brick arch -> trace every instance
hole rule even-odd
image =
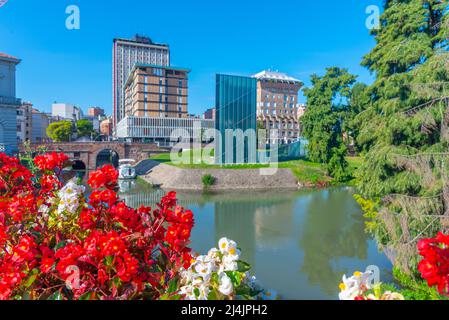
[[[147,144],[119,142],[100,142],[82,143],[78,142],[62,143],[53,143],[45,144],[45,149],[49,152],[53,151],[65,153],[72,160],[78,160],[84,162],[86,165],[88,170],[95,170],[97,157],[100,152],[104,150],[111,150],[117,153],[120,159],[131,158],[139,161],[147,158],[151,154],[170,151],[168,149],[159,147],[155,144]],[[37,149],[43,145],[38,144],[31,144],[31,150],[39,150]],[[24,146],[20,144],[19,149],[21,153],[25,152]]]
[[[119,161],[120,159],[124,159],[126,158],[126,154],[124,145],[113,144],[109,144],[107,145],[99,145],[93,150],[91,150],[91,156],[90,154],[91,160],[91,164],[92,164],[91,168],[95,168],[97,164],[97,160],[98,156],[102,151],[109,150],[113,151],[118,155]]]

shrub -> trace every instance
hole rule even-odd
[[[216,180],[211,174],[205,174],[202,178],[203,187],[206,189],[215,184]]]

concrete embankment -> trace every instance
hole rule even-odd
[[[277,169],[273,174],[267,175],[262,174],[260,169],[255,169],[183,169],[169,165],[163,164],[159,164],[152,166],[149,172],[140,177],[147,182],[165,189],[176,190],[203,190],[202,177],[207,174],[211,175],[215,178],[215,182],[213,186],[209,187],[209,190],[228,190],[251,189],[299,189],[298,181],[290,169]]]

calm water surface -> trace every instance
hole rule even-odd
[[[245,191],[210,194],[179,192],[178,196],[181,205],[194,211],[196,224],[192,234],[192,247],[197,252],[203,254],[216,245],[219,239],[225,236],[236,241],[243,250],[242,259],[253,265],[253,272],[266,288],[275,289],[284,299],[338,299],[338,285],[343,274],[351,274],[357,270],[363,271],[369,265],[378,265],[381,270],[381,281],[388,282],[391,278],[391,264],[387,258],[377,250],[376,244],[364,231],[364,223],[362,213],[353,197],[353,190],[349,188],[334,188],[323,190],[268,192]],[[138,184],[129,185],[124,183],[121,195],[130,206],[137,207],[143,204],[152,206],[163,194],[163,190],[154,190]]]

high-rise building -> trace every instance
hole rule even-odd
[[[83,119],[83,114],[82,109],[72,104],[62,103],[55,103],[53,104],[52,105],[52,117],[55,118],[60,118],[66,120],[77,121]]]
[[[300,139],[300,132],[299,113],[298,94],[303,84],[300,80],[291,77],[284,73],[269,71],[263,71],[253,76],[258,81],[257,88],[257,120],[267,131],[267,139],[266,143],[283,144],[291,143]],[[277,138],[273,138],[271,130],[278,130]],[[270,137],[274,141],[270,141]]]
[[[0,131],[0,152],[6,152],[8,155],[18,151],[17,136],[17,108],[22,104],[21,100],[16,98],[16,67],[20,62],[20,60],[12,56],[0,52]]]
[[[125,117],[125,85],[130,74],[135,65],[139,63],[146,64],[156,65],[165,67],[170,65],[170,51],[168,45],[155,43],[149,38],[136,35],[133,39],[114,39],[113,42],[113,124],[115,129],[117,123]]]
[[[215,156],[217,164],[257,163],[257,155],[256,109],[257,97],[257,82],[256,78],[219,74],[216,75],[216,116],[215,125],[220,137],[215,137]]]
[[[33,105],[28,102],[24,102],[19,106],[17,108],[17,137],[18,143],[28,142],[32,140],[32,135],[33,119],[32,115]]]
[[[125,85],[125,116],[146,117],[179,118],[183,118],[187,117],[188,107],[188,74],[190,70],[181,68],[165,67],[143,64],[136,64],[132,70],[128,79]]]
[[[45,143],[50,141],[46,133],[46,131],[49,125],[49,118],[47,114],[39,111],[40,110],[33,109],[32,112],[32,127],[31,142],[34,143]]]

